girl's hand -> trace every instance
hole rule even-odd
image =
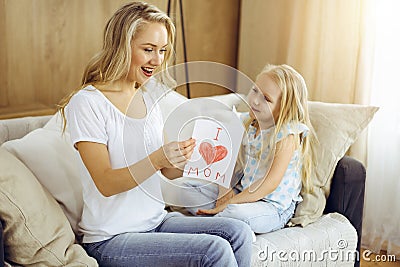
[[[231,188],[230,190],[222,195],[223,196],[218,197],[217,201],[216,202],[216,207],[217,207],[228,201],[232,198],[233,198],[235,194],[233,190]]]
[[[175,168],[182,169],[188,160],[190,159],[195,147],[195,139],[192,138],[185,141],[177,142],[171,142],[163,146],[156,151],[150,155],[151,161],[157,169],[168,168]]]
[[[197,211],[197,215],[214,215],[218,213],[223,211],[228,205],[228,202],[230,201],[227,201],[222,204],[212,209],[206,210],[200,209]]]

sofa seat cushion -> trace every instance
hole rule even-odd
[[[347,219],[347,218],[338,213],[331,213],[322,216],[315,222],[303,227],[298,226],[285,228],[277,231],[256,236],[256,241],[253,245],[252,266],[344,266],[353,266],[357,255],[356,247],[357,245],[357,234],[355,229]]]

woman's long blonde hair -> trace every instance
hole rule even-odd
[[[271,148],[275,148],[278,132],[288,130],[284,126],[289,124],[295,126],[299,123],[305,124],[309,129],[309,133],[300,139],[300,135],[295,135],[296,143],[300,145],[299,149],[301,154],[302,159],[301,174],[304,190],[309,191],[311,190],[311,180],[314,175],[314,157],[312,152],[311,145],[316,142],[315,132],[311,124],[308,109],[308,96],[307,87],[303,77],[293,68],[287,65],[277,65],[267,64],[258,75],[257,79],[262,75],[268,75],[276,84],[281,90],[281,98],[279,115],[275,123],[275,127],[273,132],[271,138],[266,138],[268,144],[263,144],[263,148],[269,145]],[[267,159],[271,159],[274,155],[276,149],[271,149]],[[252,122],[251,117],[245,124],[246,130]]]
[[[116,11],[107,23],[104,31],[103,46],[102,50],[93,57],[87,65],[82,78],[81,87],[75,90],[61,100],[58,106],[60,112],[63,119],[64,129],[66,125],[65,108],[74,94],[89,84],[101,84],[122,79],[127,77],[131,63],[131,41],[140,30],[148,23],[160,23],[166,26],[168,37],[168,45],[164,60],[161,65],[155,71],[162,71],[157,77],[168,86],[174,86],[174,81],[167,71],[169,61],[174,53],[173,47],[175,32],[175,27],[171,19],[163,12],[155,6],[142,2],[132,2],[126,4]]]

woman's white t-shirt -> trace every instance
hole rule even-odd
[[[92,86],[88,86],[77,92],[71,99],[66,108],[67,125],[73,145],[83,140],[107,145],[112,168],[114,169],[127,167],[143,159],[162,145],[163,132],[162,113],[148,92],[142,91],[143,97],[147,110],[146,116],[140,120],[128,117],[119,110],[98,90]],[[78,227],[83,234],[83,243],[97,242],[108,239],[117,234],[128,232],[143,232],[151,230],[158,226],[166,215],[165,206],[160,185],[161,175],[158,171],[138,186],[128,191],[109,197],[104,197],[97,189],[88,171],[85,167],[81,174],[82,179],[84,207],[82,217]]]

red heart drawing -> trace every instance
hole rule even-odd
[[[199,147],[199,151],[201,155],[208,165],[212,163],[217,162],[225,158],[228,152],[225,146],[220,145],[213,147],[211,143],[206,142],[202,142]]]

